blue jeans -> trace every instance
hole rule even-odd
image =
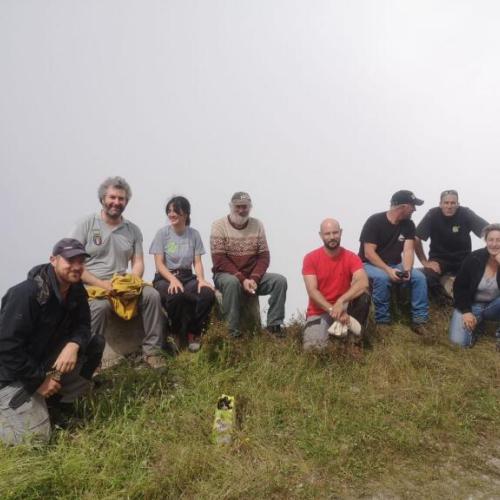
[[[472,347],[481,331],[481,323],[483,320],[496,321],[500,321],[500,297],[498,297],[490,302],[483,302],[473,303],[470,310],[477,320],[477,325],[473,332],[469,330],[463,325],[463,314],[456,309],[454,309],[449,328],[449,335],[450,341],[463,347]],[[497,341],[499,334],[497,329]]]
[[[364,268],[373,284],[372,298],[375,308],[375,320],[377,324],[389,324],[391,320],[390,308],[391,288],[393,283],[385,271],[369,263],[364,263]],[[429,307],[427,291],[427,284],[425,276],[422,272],[415,268],[411,272],[411,277],[409,281],[403,283],[401,286],[406,287],[411,286],[411,306],[412,322],[416,324],[421,324],[428,321],[429,311]],[[402,264],[391,266],[392,268],[402,270]]]

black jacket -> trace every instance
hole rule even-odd
[[[9,289],[1,301],[0,320],[0,382],[21,381],[28,392],[33,393],[40,386],[61,350],[69,342],[74,342],[80,345],[80,353],[84,352],[90,339],[90,313],[86,291],[81,283],[71,285],[65,302],[61,297],[55,272],[51,264],[45,264],[34,267],[28,274],[28,279]]]
[[[471,312],[471,305],[473,304],[475,295],[479,284],[484,274],[485,269],[489,256],[488,249],[484,248],[472,252],[463,262],[454,282],[454,305],[460,312],[464,313]],[[497,282],[500,289],[500,272],[497,272]]]

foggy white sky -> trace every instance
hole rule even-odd
[[[426,201],[413,217],[417,223],[429,207],[436,206],[441,189],[458,188],[462,202],[490,221],[498,221],[498,170],[500,118],[500,31],[498,27],[500,4],[495,1],[466,1],[184,0],[0,0],[0,147],[2,232],[0,293],[24,278],[29,267],[46,260],[55,241],[67,235],[77,219],[99,209],[96,187],[108,175],[123,175],[130,183],[134,193],[125,215],[142,228],[146,253],[157,229],[165,222],[163,206],[170,194],[184,194],[193,203],[192,225],[200,231],[207,249],[211,221],[227,213],[227,203],[233,191],[248,190],[254,201],[253,215],[264,221],[271,250],[271,271],[284,273],[289,281],[288,317],[307,305],[300,272],[303,255],[321,244],[317,234],[320,221],[329,215],[339,219],[344,229],[343,245],[357,251],[360,228],[369,214],[386,209],[393,191],[409,188]],[[153,276],[153,257],[146,256],[146,278]],[[204,260],[207,276],[212,263],[208,255]]]

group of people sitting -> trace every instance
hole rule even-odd
[[[131,188],[122,177],[105,179],[97,191],[102,209],[79,222],[70,238],[61,239],[53,248],[49,263],[32,268],[25,281],[9,289],[2,300],[0,316],[0,439],[7,443],[20,443],[29,435],[47,440],[50,435],[50,410],[70,404],[89,387],[103,355],[108,322],[112,315],[128,319],[139,313],[143,326],[142,357],[151,368],[161,368],[165,363],[164,353],[166,333],[170,330],[193,351],[198,351],[215,298],[216,289],[222,294],[221,309],[232,339],[241,336],[240,313],[246,299],[256,295],[270,295],[266,328],[273,337],[283,337],[287,280],[281,275],[267,272],[270,256],[263,224],[250,216],[252,201],[247,192],[237,192],[231,197],[229,214],[213,223],[210,236],[214,286],[206,280],[201,257],[205,252],[199,232],[190,225],[191,208],[188,200],[181,196],[172,197],[164,207],[169,224],[158,230],[149,250],[154,257],[156,272],[152,285],[143,281],[144,265],[142,232],[122,215],[131,197]],[[370,216],[361,231],[359,256],[340,246],[342,231],[338,220],[326,219],[320,225],[321,247],[305,255],[302,272],[309,299],[303,342],[304,350],[324,349],[332,336],[354,335],[362,340],[371,303],[375,305],[375,320],[379,328],[387,328],[391,321],[390,290],[393,284],[411,288],[412,325],[415,333],[424,334],[429,315],[428,287],[431,295],[441,299],[446,296],[439,279],[444,275],[456,274],[454,289],[455,307],[450,325],[450,340],[464,346],[472,346],[485,320],[500,320],[500,224],[490,225],[467,208],[459,206],[456,191],[442,192],[439,207],[430,210],[416,229],[410,218],[416,207],[424,203],[408,191],[399,191],[392,196],[390,210]],[[470,231],[486,237],[486,248],[471,253]],[[415,252],[424,266],[423,271],[413,268]],[[429,258],[425,256],[421,243],[430,238]]]
[[[480,334],[484,331],[484,321],[500,321],[500,224],[490,224],[468,208],[459,206],[458,194],[454,189],[441,192],[439,206],[429,210],[416,228],[411,219],[413,212],[424,203],[410,191],[400,190],[392,196],[389,210],[371,215],[361,229],[359,255],[340,247],[342,230],[338,221],[328,218],[321,223],[319,233],[324,245],[305,256],[302,271],[309,299],[303,342],[305,349],[320,349],[326,346],[331,335],[341,336],[356,332],[360,343],[372,301],[374,306],[377,329],[383,334],[391,332],[391,292],[394,285],[410,289],[412,331],[419,335],[428,335],[429,296],[441,305],[454,305],[449,331],[450,341],[464,347],[472,347]],[[487,247],[472,252],[470,232],[485,239]],[[422,242],[430,239],[429,257],[425,253]],[[423,265],[422,270],[414,267],[415,253]],[[445,290],[445,281],[453,281],[453,289]]]
[[[215,288],[205,278],[201,256],[205,253],[199,232],[190,226],[190,204],[186,198],[177,195],[167,202],[165,209],[169,224],[158,231],[150,247],[157,271],[152,284],[142,281],[144,271],[143,238],[139,227],[122,216],[132,194],[129,184],[122,177],[113,177],[106,180],[97,188],[101,209],[78,223],[70,237],[60,240],[53,248],[49,263],[33,268],[25,281],[9,289],[2,300],[0,315],[0,439],[7,443],[17,444],[30,435],[46,440],[50,437],[50,413],[70,405],[90,387],[94,373],[101,363],[109,320],[113,316],[129,319],[139,314],[143,325],[142,356],[144,363],[155,369],[165,366],[165,340],[170,328],[194,351],[198,350],[215,297]],[[214,222],[210,241],[213,263],[213,281],[222,295],[222,309],[231,337],[240,337],[240,306],[246,296],[270,295],[266,328],[272,336],[283,336],[287,282],[283,276],[267,272],[270,256],[264,229],[260,221],[249,216],[252,205],[248,193],[238,192],[231,197],[229,215]]]

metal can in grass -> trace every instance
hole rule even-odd
[[[212,430],[212,440],[215,444],[224,445],[232,444],[232,435],[235,425],[235,398],[224,394],[218,399]]]

